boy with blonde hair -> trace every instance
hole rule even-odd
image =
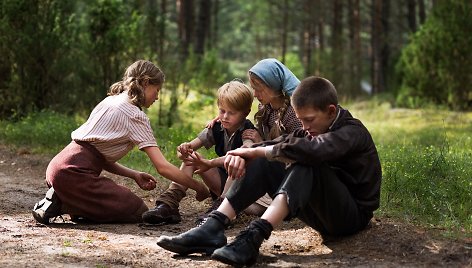
[[[219,88],[217,101],[219,112],[218,118],[219,120],[212,129],[205,128],[193,141],[183,143],[177,147],[177,152],[178,156],[183,162],[180,169],[185,173],[191,176],[195,173],[199,174],[211,192],[214,203],[219,198],[223,191],[228,176],[223,166],[226,153],[244,145],[247,146],[253,145],[251,140],[242,138],[243,131],[247,129],[255,129],[254,125],[246,118],[251,109],[253,98],[252,92],[244,83],[237,81],[232,81]],[[156,207],[142,214],[143,221],[147,223],[154,224],[179,223],[182,220],[179,211],[179,203],[186,195],[187,187],[176,183],[171,183],[166,191],[159,196],[156,201]],[[215,151],[219,158],[213,159],[206,159],[196,151],[203,146],[208,149],[214,146]]]

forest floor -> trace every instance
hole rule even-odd
[[[44,180],[45,170],[51,156],[29,154],[26,150],[13,150],[0,144],[0,267],[225,267],[225,265],[202,255],[179,256],[164,250],[155,244],[158,236],[177,234],[193,227],[196,216],[207,210],[208,202],[196,202],[191,191],[181,204],[182,222],[174,225],[152,226],[140,224],[75,224],[66,216],[47,226],[36,223],[31,214],[34,203],[42,199],[47,189]],[[321,266],[336,267],[342,266],[366,267],[472,267],[472,238],[448,238],[441,234],[446,230],[438,229],[426,229],[386,217],[372,219],[370,227],[356,235],[331,241],[323,241],[320,235],[297,220],[285,223],[272,233],[271,237],[263,243],[256,267],[317,267]],[[142,191],[124,178],[115,178],[117,182],[129,186],[152,207],[156,195],[166,187],[166,183],[160,183],[156,189],[150,192]],[[242,217],[226,232],[229,242],[248,222],[250,217]]]

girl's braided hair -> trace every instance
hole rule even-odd
[[[152,62],[144,60],[138,60],[132,64],[127,68],[121,81],[114,83],[110,88],[108,92],[108,96],[119,94],[127,90],[129,98],[133,104],[139,107],[143,106],[145,102],[144,91],[144,85],[147,83],[154,85],[162,86],[165,80],[165,76],[163,72],[155,65]]]

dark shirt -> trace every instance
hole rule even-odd
[[[246,119],[238,129],[230,136],[228,134],[226,130],[222,127],[221,122],[216,122],[211,129],[205,129],[197,136],[202,141],[204,145],[207,149],[214,145],[215,147],[215,152],[219,157],[226,155],[227,151],[237,149],[243,145],[242,132],[247,129],[256,129],[250,120]]]
[[[340,111],[339,115],[328,131],[315,137],[310,136],[307,132],[302,129],[298,129],[294,133],[282,136],[272,141],[263,142],[262,145],[274,145],[271,153],[273,158],[285,162],[294,162],[307,165],[314,166],[325,164],[331,167],[336,173],[338,177],[347,187],[359,206],[369,211],[373,211],[379,207],[380,198],[381,172],[381,166],[378,154],[372,138],[369,132],[361,122],[357,119],[353,118],[349,111],[339,107]]]

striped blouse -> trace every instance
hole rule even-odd
[[[157,146],[148,116],[136,106],[129,102],[128,94],[124,93],[107,97],[94,108],[87,121],[77,129],[71,133],[72,140],[87,141],[96,147],[98,151],[102,153],[107,161],[112,162],[116,162],[124,156],[136,145],[140,149],[151,146]]]

